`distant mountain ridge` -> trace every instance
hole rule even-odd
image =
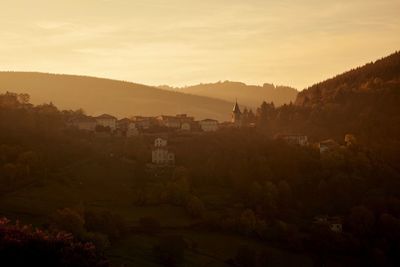
[[[177,88],[166,86],[160,86],[160,88],[172,90],[178,92],[183,92],[189,94],[205,96],[219,99],[232,102],[238,99],[239,104],[253,109],[260,106],[263,101],[272,102],[277,106],[294,102],[298,93],[296,89],[286,86],[276,86],[272,84],[265,83],[263,86],[249,85],[239,82],[226,81],[222,82],[210,83]]]
[[[0,92],[4,93],[7,91],[19,93],[28,93],[31,97],[32,104],[39,104],[52,102],[58,107],[64,109],[77,109],[81,108],[91,115],[98,115],[104,113],[108,113],[120,117],[126,117],[136,115],[152,116],[161,115],[173,115],[183,113],[187,113],[199,119],[212,118],[222,121],[229,120],[233,103],[228,101],[170,91],[144,85],[122,81],[84,76],[53,74],[30,72],[0,72]]]

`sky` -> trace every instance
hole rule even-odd
[[[0,7],[0,71],[33,71],[85,75],[110,78],[151,85],[163,85],[180,86],[227,80],[256,84],[270,83],[293,86],[299,90],[350,69],[388,55],[400,49],[400,0],[274,0],[74,0],[2,0]]]

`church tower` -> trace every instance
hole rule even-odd
[[[233,109],[232,114],[232,122],[235,126],[240,127],[242,124],[242,114],[240,110],[239,106],[236,99],[236,102]]]

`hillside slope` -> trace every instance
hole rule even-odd
[[[335,136],[342,136],[346,133],[353,133],[370,142],[394,140],[400,141],[400,51],[389,56],[344,73],[326,81],[314,85],[299,93],[292,112],[296,120],[292,123],[298,125],[297,131],[324,137]]]
[[[76,109],[83,108],[88,114],[95,115],[103,113],[109,113],[121,117],[136,115],[172,115],[180,113],[187,113],[199,119],[208,118],[213,118],[224,121],[229,119],[231,109],[233,104],[226,101],[164,90],[134,83],[98,78],[82,76],[49,74],[42,73],[20,72],[0,72],[0,94],[7,91],[19,93],[27,93],[31,95],[31,100],[33,104],[40,104],[46,102],[52,102],[58,107],[64,109]]]
[[[182,92],[197,95],[206,96],[232,102],[237,99],[240,104],[249,108],[257,108],[264,100],[268,102],[274,102],[275,106],[280,106],[284,104],[288,104],[295,101],[298,91],[294,88],[282,86],[275,86],[272,84],[264,84],[263,86],[249,85],[239,82],[226,81],[224,82],[219,82],[215,83],[203,84],[180,88],[169,88],[178,92]]]
[[[353,94],[360,95],[389,92],[394,90],[399,91],[400,77],[400,51],[386,57],[349,71],[322,82],[316,84],[299,93],[296,100],[296,105],[304,106],[323,105],[330,103],[342,103],[347,100],[348,102]]]

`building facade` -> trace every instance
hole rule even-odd
[[[340,146],[337,142],[332,139],[328,139],[318,143],[318,147],[321,155],[322,154],[327,153],[336,149]]]
[[[135,122],[127,118],[125,118],[118,121],[117,122],[117,129],[121,134],[122,136],[129,137],[138,135],[139,133],[138,129]]]
[[[80,130],[90,131],[94,132],[97,125],[97,121],[94,118],[90,117],[80,117],[82,118],[77,118],[73,120],[68,124],[71,125],[71,126]]]
[[[107,114],[103,114],[95,118],[97,122],[97,126],[98,125],[105,127],[109,127],[113,132],[116,128],[117,124],[117,118],[116,118],[113,116]]]
[[[217,131],[218,129],[218,122],[217,120],[209,119],[205,119],[199,122],[201,127],[202,131],[207,132]]]
[[[168,145],[167,140],[160,138],[156,138],[154,142],[154,146],[152,150],[152,162],[153,164],[162,165],[173,165],[175,162],[175,154],[171,152],[168,148],[167,143]]]
[[[278,135],[274,138],[277,139],[284,140],[285,142],[289,144],[303,146],[307,146],[308,144],[308,137],[304,135],[290,134],[285,134],[283,135]]]

